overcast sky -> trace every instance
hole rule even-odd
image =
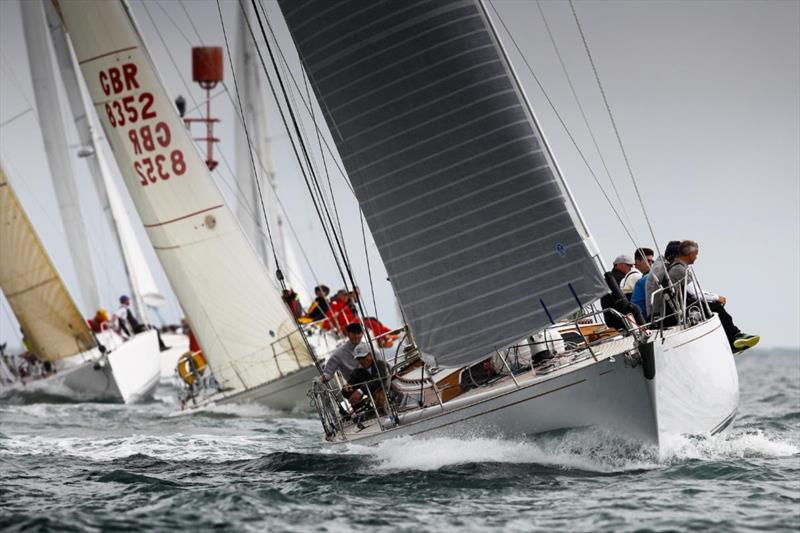
[[[800,2],[789,1],[579,2],[575,4],[660,246],[670,239],[695,239],[702,245],[697,267],[704,287],[728,296],[730,311],[741,329],[761,335],[764,346],[800,346]],[[37,122],[18,4],[15,0],[0,0],[0,155],[5,168],[35,226],[77,301],[82,306],[60,221]],[[633,253],[631,244],[506,33],[495,21],[562,170],[607,261],[620,253]],[[549,1],[541,4],[636,232],[646,246],[651,241],[567,2]],[[603,184],[617,204],[555,54],[535,1],[494,1],[494,5]],[[191,80],[190,46],[200,44],[179,1],[132,0],[134,11],[171,95],[188,94],[179,74]],[[269,96],[273,154],[282,200],[319,280],[336,289],[341,283]],[[104,301],[109,308],[127,290],[120,259],[102,218],[85,164],[73,157]],[[373,308],[356,203],[338,174],[331,176],[358,282]],[[215,1],[187,1],[183,3],[206,44],[224,45]],[[368,245],[379,315],[394,325],[397,320],[391,290],[374,246]],[[233,112],[225,94],[213,102],[223,124],[218,131],[224,156],[234,168]],[[276,5],[269,2],[268,10],[295,76],[299,76],[296,55]],[[172,322],[180,313],[150,246],[146,251],[161,288],[173,301],[163,314]],[[1,300],[0,339],[16,344],[16,329],[5,301]],[[235,43],[237,3],[225,0],[222,5],[231,46]],[[231,176],[223,163],[214,175],[228,200],[235,203]],[[303,273],[311,286],[316,281],[308,268]],[[190,86],[195,99],[201,100],[201,90]],[[68,124],[72,143],[76,142],[75,130]],[[168,45],[162,43],[148,13]]]

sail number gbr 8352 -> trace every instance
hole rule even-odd
[[[145,186],[185,174],[186,164],[183,152],[179,149],[171,149],[172,136],[168,123],[158,120],[158,114],[154,107],[154,95],[147,91],[125,95],[140,88],[137,78],[138,69],[135,63],[125,63],[118,67],[110,67],[99,72],[99,81],[104,94],[109,98],[104,105],[106,115],[111,128],[127,128],[127,137],[133,149],[133,166],[140,179],[140,186]]]

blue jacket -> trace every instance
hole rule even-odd
[[[631,302],[638,306],[646,320],[649,321],[646,303],[646,288],[648,273],[641,277],[635,284],[631,297]]]

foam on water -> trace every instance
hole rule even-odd
[[[759,430],[750,432],[736,432],[703,437],[672,436],[662,444],[662,461],[671,462],[695,459],[700,460],[722,460],[727,459],[760,457],[764,458],[779,457],[788,457],[800,454],[800,445],[772,436],[768,436]]]
[[[583,429],[519,440],[508,440],[497,438],[442,438],[420,439],[404,437],[390,440],[373,447],[350,445],[345,453],[367,456],[374,462],[374,467],[379,470],[415,470],[428,471],[463,464],[492,463],[534,464],[564,469],[604,473],[659,469],[689,460],[719,460],[758,457],[786,457],[800,454],[800,446],[759,432],[741,433],[703,437],[675,437],[663,446],[660,455],[656,448],[597,429]]]
[[[253,404],[225,404],[219,405],[215,404],[195,411],[191,410],[184,411],[188,414],[198,413],[196,414],[209,413],[233,417],[248,418],[268,418],[278,416],[284,416],[285,414],[263,405]]]
[[[108,438],[52,438],[29,435],[17,435],[0,439],[0,456],[51,456],[55,455],[75,457],[97,462],[104,462],[122,459],[137,455],[143,455],[165,461],[197,461],[214,463],[258,458],[265,454],[265,448],[269,447],[265,439],[255,436],[193,435],[173,434],[168,436],[136,435]]]

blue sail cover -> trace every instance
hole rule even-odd
[[[288,26],[418,346],[445,367],[469,364],[579,309],[605,292],[603,281],[584,240],[588,238],[568,198],[541,135],[481,5],[473,0],[385,1],[278,0]]]

